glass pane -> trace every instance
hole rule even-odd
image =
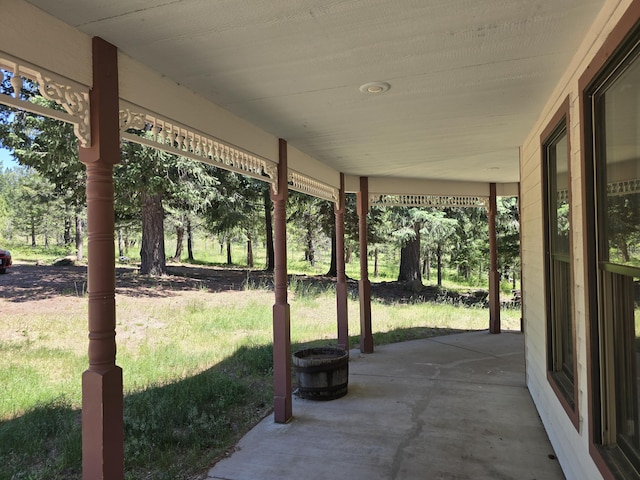
[[[640,360],[640,284],[638,278],[607,272],[605,278],[611,300],[610,305],[611,310],[610,314],[614,320],[614,328],[617,348],[615,354],[616,371],[617,429],[620,445],[631,458],[640,456],[640,396],[638,396],[640,380],[638,364]]]
[[[603,232],[607,239],[608,251],[603,253],[608,256],[608,262],[632,266],[640,266],[640,61],[636,61],[603,93],[604,111],[606,178],[606,228]]]
[[[552,335],[554,338],[555,347],[554,358],[554,370],[562,372],[571,383],[574,379],[573,339],[571,307],[570,263],[564,259],[560,259],[552,258],[551,278],[553,289],[551,296],[553,304],[553,328]]]
[[[555,208],[549,213],[555,216],[552,226],[552,251],[555,253],[569,254],[569,236],[570,224],[568,191],[569,193],[568,166],[567,136],[565,131],[550,148],[554,149],[552,157],[555,161],[555,171],[550,172],[555,175],[555,186],[553,194],[555,194]]]

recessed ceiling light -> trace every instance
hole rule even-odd
[[[362,93],[373,94],[379,94],[385,92],[390,89],[390,84],[383,82],[371,82],[363,85],[359,88]]]

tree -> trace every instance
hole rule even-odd
[[[393,216],[395,228],[392,234],[398,241],[401,248],[398,281],[403,282],[410,282],[417,281],[422,283],[422,279],[420,265],[420,239],[422,227],[426,218],[426,212],[419,208],[395,207],[393,211]]]
[[[368,246],[386,243],[393,229],[390,218],[390,213],[394,210],[383,206],[371,206],[367,214],[367,242]],[[352,251],[358,252],[359,236],[359,217],[357,211],[357,196],[354,194],[347,194],[345,206],[345,263],[349,263]]]
[[[77,141],[71,124],[21,111],[9,113],[7,109],[3,109],[0,117],[4,120],[0,125],[0,144],[10,150],[19,163],[34,169],[53,186],[53,192],[58,200],[62,201],[63,205],[58,212],[58,216],[63,216],[66,227],[65,241],[71,241],[69,233],[71,225],[75,224],[75,247],[78,260],[82,260],[83,256],[82,244],[83,236],[84,208],[86,201],[86,175],[84,167],[79,161]],[[36,95],[32,85],[27,83],[22,95],[32,97],[32,102],[49,108],[60,109],[56,104]]]
[[[512,288],[516,289],[516,279],[519,268],[520,251],[519,244],[519,222],[518,197],[501,197],[497,205],[498,209],[496,219],[496,227],[499,271],[503,277],[508,277],[509,271],[511,274]]]
[[[291,229],[299,234],[292,236],[295,238],[301,238],[304,252],[304,258],[310,265],[314,266],[316,261],[316,247],[321,233],[332,228],[327,224],[326,205],[324,215],[322,206],[329,202],[303,193],[293,191],[289,194],[287,208],[289,225]]]
[[[271,185],[268,183],[263,183],[262,190],[264,211],[265,231],[266,255],[266,263],[265,270],[269,272],[274,271],[275,265],[275,253],[273,239],[272,201],[271,200],[270,193]]]
[[[209,165],[131,142],[123,142],[121,161],[114,169],[116,200],[116,222],[120,225],[127,223],[136,218],[140,218],[142,227],[141,258],[140,272],[144,274],[161,275],[166,273],[166,260],[164,238],[164,221],[167,213],[174,214],[174,225],[182,214],[184,225],[190,224],[189,216],[203,211],[217,194],[217,181],[214,175],[215,168]],[[143,136],[148,136],[149,132],[136,132]]]
[[[54,194],[54,188],[49,181],[33,171],[25,170],[25,175],[21,176],[18,185],[18,192],[15,198],[13,223],[15,228],[28,236],[32,247],[37,246],[37,236],[43,235],[45,239],[45,246],[49,246],[49,240],[57,227],[56,214],[61,204]]]
[[[488,260],[488,222],[486,211],[480,208],[462,208],[457,207],[444,209],[446,217],[456,220],[455,233],[451,239],[451,262],[456,268],[460,276],[467,280],[471,279],[471,273],[476,269],[479,279],[484,279],[487,271]]]
[[[438,210],[433,210],[426,213],[423,219],[421,232],[431,246],[435,248],[435,252],[437,264],[437,285],[442,286],[442,259],[446,246],[448,240],[454,235],[457,222],[455,219],[447,218],[444,211]]]
[[[208,164],[193,161],[179,156],[170,166],[169,174],[175,181],[167,200],[170,224],[176,229],[176,249],[172,260],[177,262],[181,259],[185,232],[187,236],[189,261],[193,261],[192,239],[193,231],[192,219],[204,212],[207,208],[219,195],[217,188],[219,182],[216,176],[216,168]]]
[[[11,169],[0,170],[0,237],[11,240],[15,232],[15,227],[12,221],[15,216],[15,210],[17,203],[17,198],[19,194],[19,184],[22,176],[26,174],[26,168],[19,166]]]
[[[636,193],[630,193],[623,195],[612,195],[607,197],[607,215],[606,232],[608,243],[608,250],[611,261],[617,263],[638,265],[637,260],[632,261],[632,257],[630,252],[635,250],[640,241],[640,194]]]
[[[166,263],[164,239],[164,217],[163,198],[173,182],[169,175],[169,165],[176,157],[156,149],[130,142],[124,142],[122,147],[121,162],[114,168],[114,181],[116,185],[116,194],[124,195],[116,197],[116,203],[132,204],[133,209],[139,208],[142,224],[141,262],[140,273],[152,275],[162,275],[166,273]]]
[[[253,254],[253,241],[258,232],[258,226],[262,223],[259,217],[259,207],[264,201],[262,188],[255,184],[259,181],[228,171],[218,169],[216,175],[219,183],[217,187],[218,195],[211,202],[204,215],[208,230],[220,236],[227,242],[227,264],[232,264],[231,251],[231,239],[237,235],[244,235],[247,243],[247,259],[249,264],[252,260]]]

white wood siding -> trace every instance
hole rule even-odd
[[[602,478],[589,454],[588,423],[589,418],[587,388],[587,337],[585,277],[585,262],[583,256],[582,182],[580,140],[581,131],[579,101],[578,80],[597,51],[631,2],[630,0],[610,0],[605,5],[586,35],[582,44],[540,115],[539,119],[523,143],[521,159],[521,182],[523,243],[522,247],[524,320],[526,332],[527,383],[533,398],[567,479],[595,479]],[[576,350],[579,420],[579,431],[574,427],[547,380],[546,359],[546,329],[543,237],[540,135],[567,96],[570,100],[570,122],[569,129],[571,148],[572,229],[573,233],[574,315],[576,326]]]

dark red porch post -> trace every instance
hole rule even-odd
[[[362,353],[373,353],[374,348],[373,343],[371,319],[371,288],[368,276],[367,226],[368,200],[368,177],[360,177],[360,189],[358,193],[357,206],[359,221],[360,270],[361,278],[359,284],[360,316],[360,349]]]
[[[338,347],[349,351],[348,319],[347,296],[347,288],[345,270],[344,230],[345,197],[344,174],[340,173],[340,188],[338,202],[334,205],[336,244],[336,266],[337,278],[336,291],[337,313]]]
[[[88,313],[89,345],[88,349],[89,367],[82,377],[82,423],[83,479],[88,480],[120,480],[124,478],[123,443],[123,396],[122,369],[116,365],[116,343],[114,215],[113,165],[119,162],[120,147],[117,48],[97,37],[93,37],[93,87],[90,92],[91,147],[79,149],[80,161],[86,165],[87,179],[88,255]]]
[[[490,261],[489,284],[490,332],[496,334],[501,333],[500,318],[500,282],[497,261],[496,215],[497,211],[496,183],[490,183],[490,191],[488,215],[489,233]]]
[[[274,338],[273,351],[274,385],[274,420],[279,423],[287,423],[292,417],[291,349],[290,338],[290,307],[287,301],[287,266],[286,243],[286,204],[288,193],[287,141],[279,139],[279,157],[277,187],[277,193],[272,192],[271,196],[274,206],[274,277],[275,303],[273,307],[273,334]]]

